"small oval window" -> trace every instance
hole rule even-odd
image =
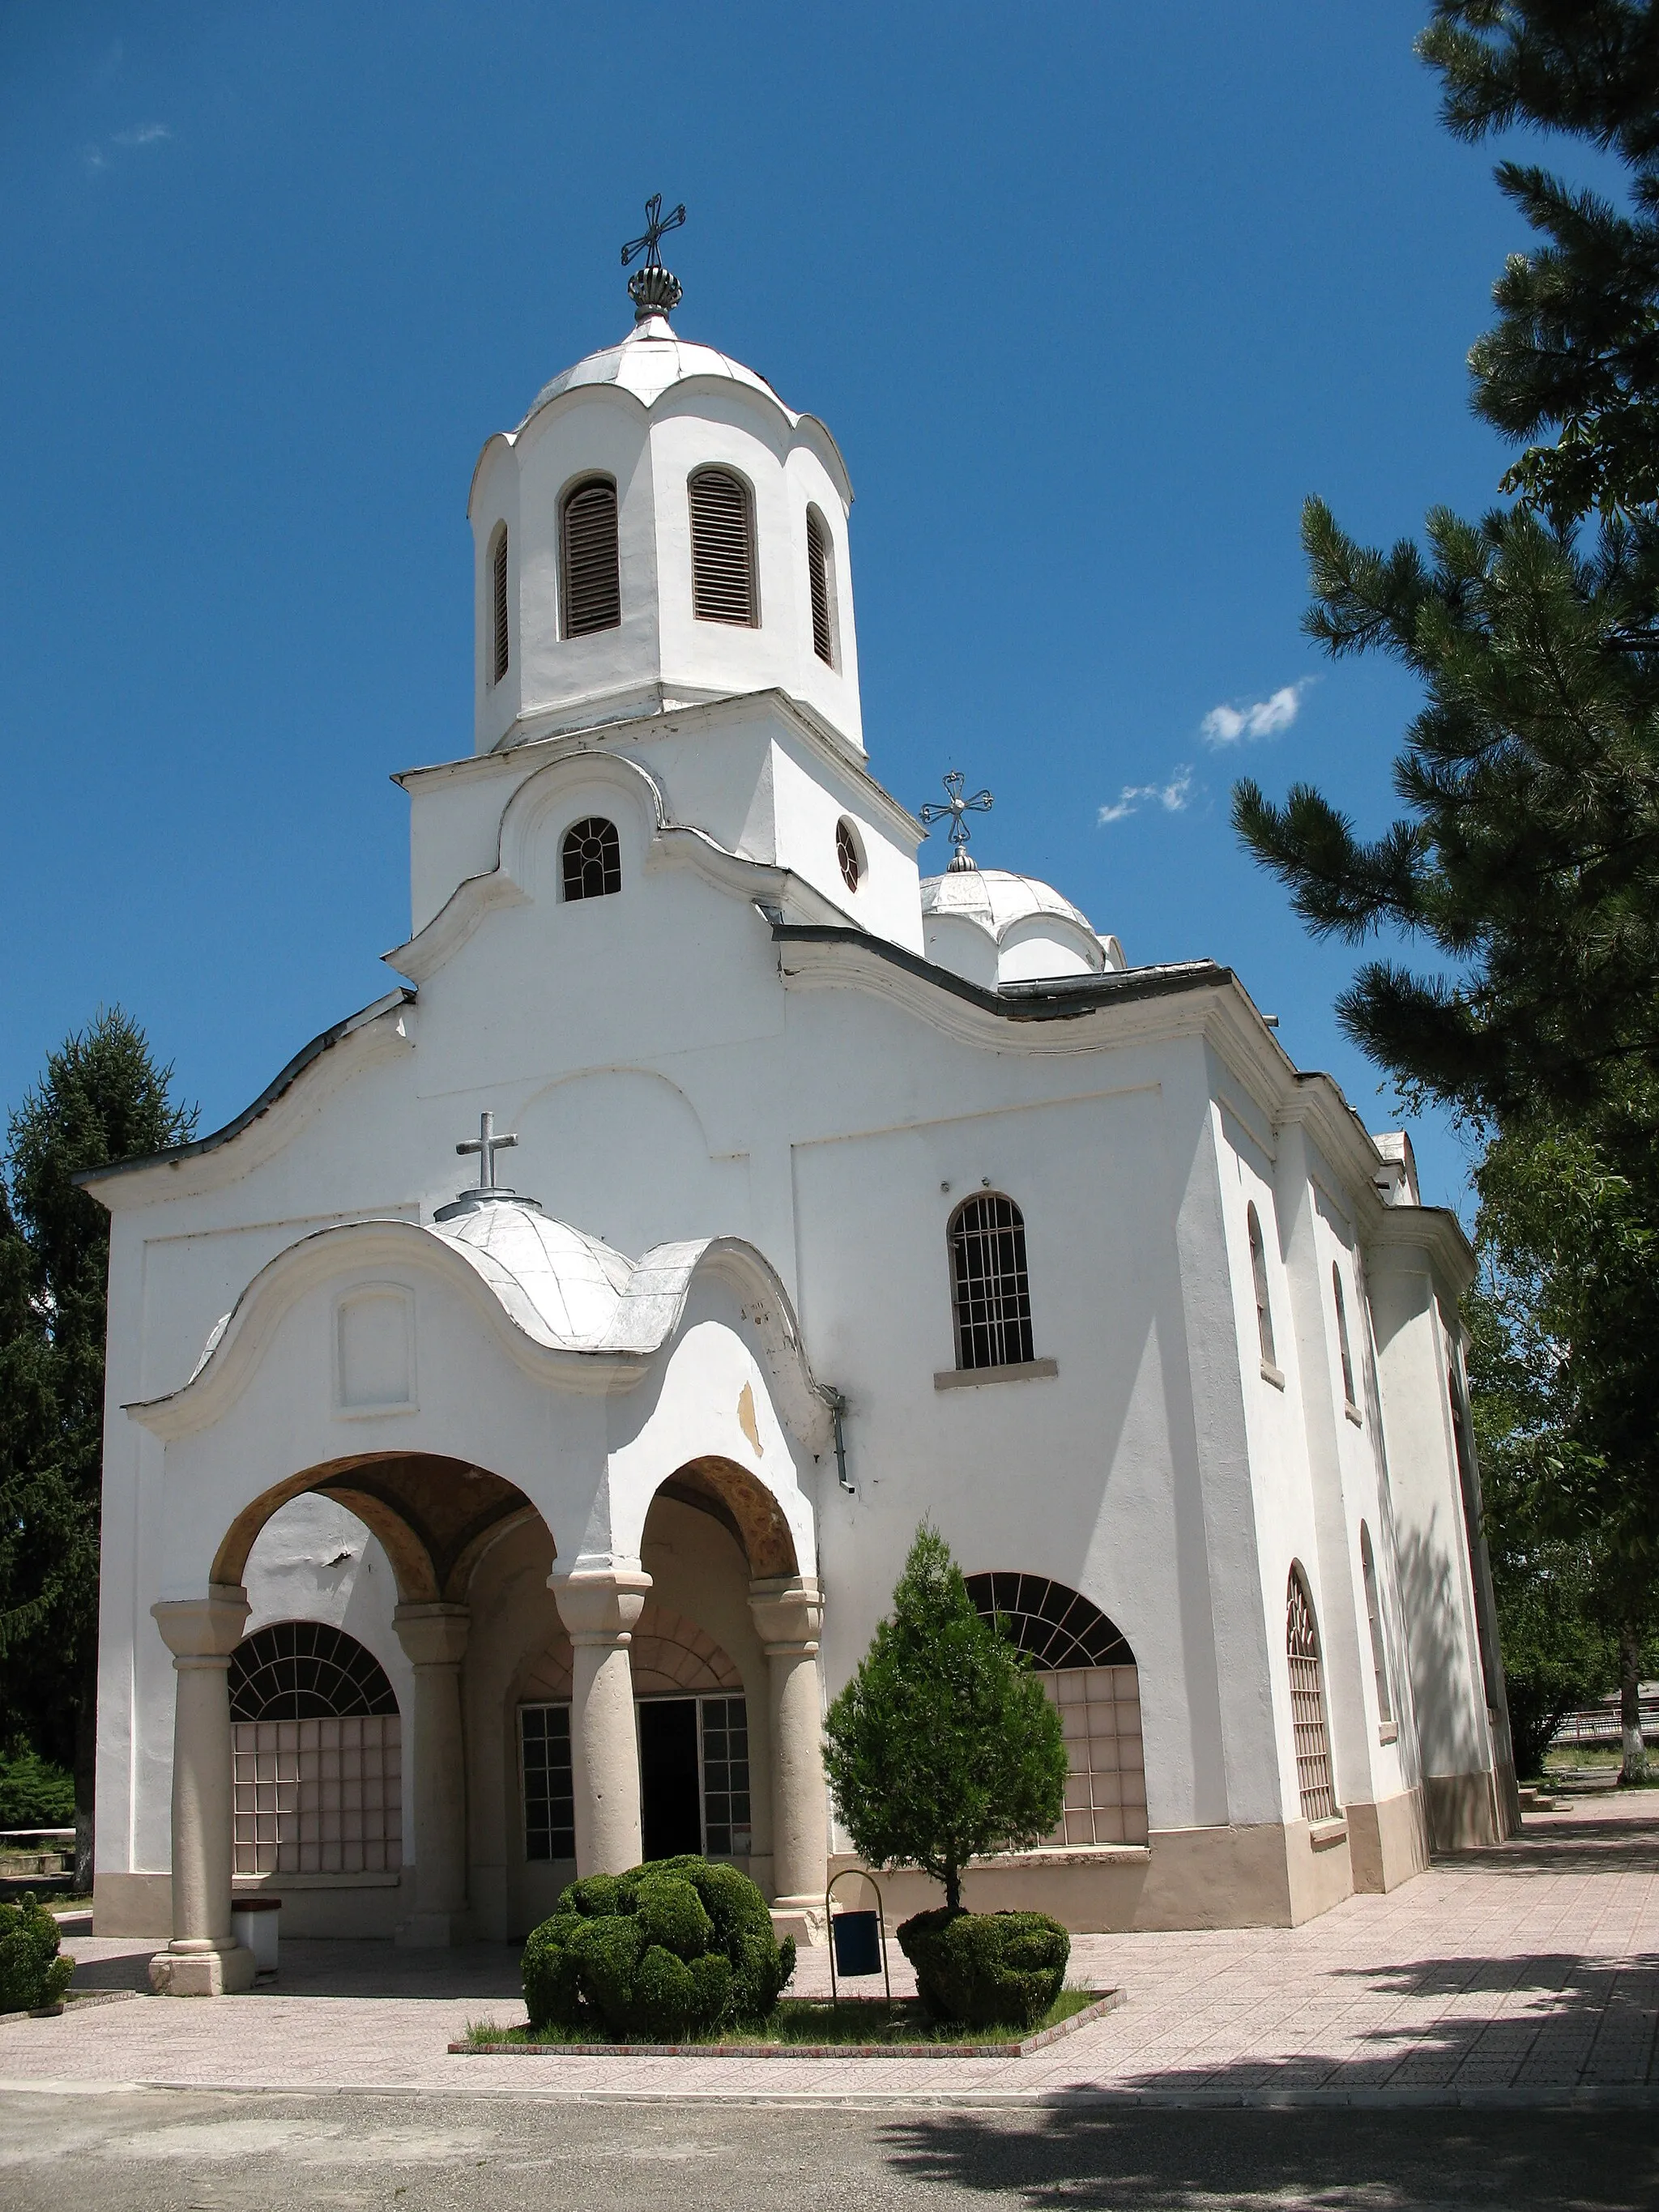
[[[836,835],[836,856],[841,873],[848,890],[856,892],[860,886],[863,872],[857,839],[850,823],[844,819],[838,823]]]

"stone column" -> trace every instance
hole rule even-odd
[[[808,1943],[823,1941],[823,1899],[827,1875],[827,1798],[822,1759],[822,1717],[817,1655],[823,1601],[816,1579],[793,1577],[751,1581],[749,1601],[770,1668],[773,1765],[772,1784],[775,1896],[774,1922]]]
[[[470,1611],[463,1605],[437,1602],[398,1606],[393,1625],[414,1670],[414,1705],[411,1747],[414,1820],[414,1911],[396,1930],[396,1941],[409,1946],[446,1947],[467,1936],[466,1783],[459,1673],[470,1626]]]
[[[234,1850],[232,1737],[227,1677],[229,1658],[241,1638],[250,1607],[240,1586],[211,1585],[206,1598],[156,1603],[151,1612],[173,1657],[177,1678],[172,1800],[172,1942],[150,1960],[149,1982],[159,1994],[214,1996],[250,1989],[256,1975],[253,1954],[232,1938],[230,1924]]]
[[[652,1578],[638,1568],[604,1567],[553,1573],[548,1579],[574,1648],[571,1717],[576,1861],[579,1875],[621,1872],[640,1863],[642,1855],[640,1770],[629,1646]]]

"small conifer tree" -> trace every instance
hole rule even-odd
[[[946,1542],[931,1525],[919,1528],[893,1598],[891,1616],[879,1624],[869,1650],[826,1715],[824,1764],[838,1814],[865,1862],[877,1867],[915,1866],[944,1886],[949,1911],[961,1911],[961,1874],[972,1857],[996,1850],[1030,1848],[1053,1827],[1062,1813],[1067,1761],[1060,1719],[1030,1663],[998,1627],[980,1618]]]

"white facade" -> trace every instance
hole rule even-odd
[[[233,1986],[251,1970],[228,1936],[232,1889],[278,1892],[291,1932],[522,1935],[577,1865],[622,1865],[698,1820],[808,1933],[837,1848],[817,1767],[818,1715],[868,1643],[919,1521],[931,1516],[969,1574],[1026,1575],[1096,1624],[1093,1657],[1053,1677],[1073,1730],[1079,1806],[1049,1847],[969,1874],[970,1903],[1042,1902],[1080,1929],[1293,1920],[1416,1871],[1429,1849],[1505,1832],[1514,1802],[1470,1462],[1457,1448],[1458,1301],[1471,1261],[1454,1218],[1419,1204],[1404,1140],[1370,1139],[1326,1078],[1298,1073],[1225,967],[1137,967],[1048,887],[992,870],[918,878],[919,826],[865,768],[846,523],[852,493],[834,441],[754,376],[653,319],[548,386],[518,432],[489,441],[474,479],[479,666],[474,752],[400,778],[412,802],[411,936],[387,957],[399,986],[301,1054],[246,1115],[210,1138],[90,1179],[112,1217],[100,1731],[98,1928],[173,1936],[157,1980],[181,1990]],[[259,1768],[249,1651],[261,1631],[309,1650],[315,1622],[365,1652],[372,1723],[316,1722]],[[1030,1311],[993,1359],[954,1316],[957,1209],[985,1193],[1022,1217]],[[713,465],[749,487],[757,621],[696,617],[687,479]],[[562,500],[573,483],[614,483],[619,621],[565,635]],[[495,1170],[527,1202],[489,1193],[459,1207],[456,1148],[487,1112],[518,1140]],[[299,1844],[298,1790],[321,1838],[334,1783],[294,1778],[313,1755],[340,1759],[356,1832]],[[572,895],[567,842],[615,830],[589,895]],[[1286,1650],[1293,1570],[1316,1622],[1316,1663]],[[830,652],[809,577],[808,514],[823,529]]]

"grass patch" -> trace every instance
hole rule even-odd
[[[1098,1991],[1065,1989],[1045,2014],[1029,2028],[1006,2027],[979,2028],[931,2020],[915,1997],[894,2000],[890,2020],[884,1999],[845,1999],[836,2008],[826,2002],[783,1998],[765,2021],[755,2027],[729,2027],[712,2034],[688,2039],[688,2043],[863,2046],[886,2044],[1006,2045],[1067,2021],[1097,2000]],[[488,2019],[467,2021],[462,2039],[473,2049],[501,2045],[588,2045],[608,2039],[603,2030],[547,2025],[533,2031],[526,2022],[508,2027]],[[623,2039],[649,2045],[651,2037]]]

